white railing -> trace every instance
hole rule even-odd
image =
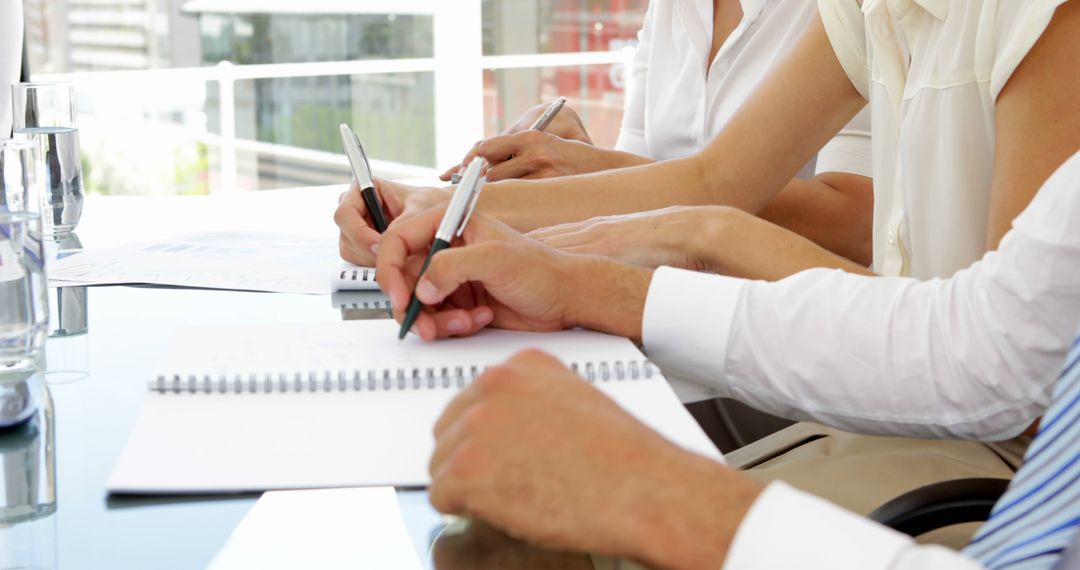
[[[220,149],[220,189],[235,190],[238,176],[238,151],[247,150],[297,158],[309,158],[314,151],[238,138],[236,132],[236,82],[242,80],[414,73],[432,73],[434,78],[435,134],[435,160],[438,165],[452,164],[477,140],[483,137],[484,122],[483,71],[489,70],[623,64],[627,70],[632,49],[597,52],[483,56],[481,0],[443,0],[423,4],[424,12],[432,15],[433,37],[433,58],[253,65],[235,65],[227,62],[208,67],[77,73],[35,76],[35,80],[72,82],[85,90],[97,89],[113,98],[139,93],[141,98],[132,105],[152,109],[159,98],[174,101],[186,94],[196,100],[192,86],[199,86],[204,100],[206,86],[217,83],[220,100],[220,136],[211,135],[203,124],[201,131],[192,132],[192,140],[202,140]],[[432,169],[399,164],[405,171],[432,173]],[[337,156],[336,163],[345,165],[345,157]],[[128,109],[115,109],[120,113],[129,113]],[[189,101],[188,106],[197,105],[198,101]]]

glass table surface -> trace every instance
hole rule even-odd
[[[52,401],[54,435],[56,507],[54,512],[16,525],[0,525],[0,547],[17,541],[36,550],[31,557],[43,567],[88,569],[121,568],[189,569],[206,567],[257,499],[257,495],[151,498],[109,497],[104,484],[128,437],[146,393],[146,382],[163,356],[170,336],[180,326],[207,324],[332,321],[347,318],[386,318],[385,312],[372,308],[380,293],[348,293],[332,296],[296,295],[142,287],[52,288],[53,334],[47,342],[45,378]],[[398,505],[417,555],[427,568],[593,568],[588,556],[541,552],[480,524],[471,524],[451,535],[443,532],[446,520],[429,505],[425,491],[398,490]],[[9,452],[0,440],[0,455]],[[86,332],[79,329],[81,315]]]

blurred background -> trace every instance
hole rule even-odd
[[[583,118],[598,145],[613,146],[622,112],[626,71],[645,12],[646,0],[24,0],[28,47],[33,81],[71,81],[77,85],[86,189],[91,194],[161,195],[222,193],[341,183],[351,179],[336,125],[348,121],[364,142],[378,175],[390,178],[428,177],[456,163],[476,140],[502,131],[527,109],[563,94]]]

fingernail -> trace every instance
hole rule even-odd
[[[419,282],[416,289],[416,294],[418,299],[423,302],[428,303],[436,302],[438,293],[437,288],[428,280],[424,279]]]
[[[460,333],[465,331],[467,327],[465,322],[461,319],[454,318],[450,320],[447,324],[447,330],[452,333]]]
[[[492,313],[486,312],[481,312],[475,316],[475,323],[479,326],[486,326],[492,321],[493,317]]]
[[[377,256],[379,252],[379,244],[377,243],[373,243],[370,248],[371,252],[375,255]]]

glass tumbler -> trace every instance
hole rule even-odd
[[[47,332],[48,320],[47,286],[44,269],[44,253],[39,216],[26,207],[32,192],[32,174],[34,167],[33,149],[28,144],[15,141],[0,141],[0,180],[4,185],[0,192],[0,289],[0,372],[28,369],[35,366]]]
[[[41,215],[43,231],[48,236],[65,235],[75,228],[81,216],[84,199],[84,189],[74,86],[67,84],[21,83],[12,86],[15,138],[31,141],[37,149],[38,172],[43,184],[42,195],[35,197],[34,210]]]

